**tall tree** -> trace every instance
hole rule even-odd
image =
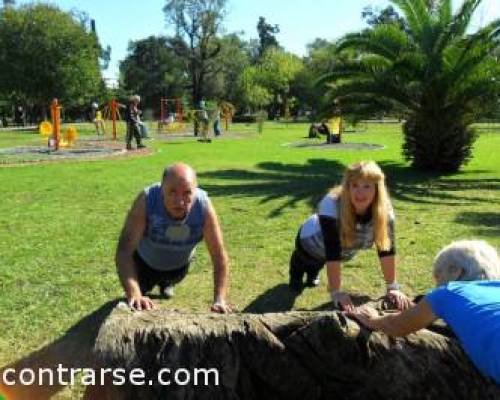
[[[245,104],[252,109],[260,109],[265,106],[269,105],[272,101],[273,97],[269,90],[264,85],[261,78],[259,68],[251,64],[244,69],[239,77],[239,86],[243,94],[242,98]]]
[[[55,97],[59,98],[68,107],[86,104],[103,89],[103,82],[99,65],[100,48],[95,35],[85,29],[69,14],[52,5],[40,4],[32,4],[14,8],[5,8],[0,13],[0,91],[26,103],[42,105],[48,104]]]
[[[390,5],[385,8],[381,9],[369,5],[363,8],[361,15],[362,19],[366,21],[366,23],[372,27],[379,25],[386,24],[395,24],[399,25],[401,29],[406,29],[406,24],[404,18],[401,17],[394,7]]]
[[[11,6],[15,6],[15,0],[3,0],[3,7],[5,8]]]
[[[362,116],[372,115],[376,111],[402,112],[406,120],[403,127],[404,137],[403,154],[417,168],[444,171],[457,171],[470,157],[475,135],[471,125],[479,116],[496,106],[500,89],[500,67],[493,54],[500,44],[500,20],[496,20],[472,34],[467,33],[470,21],[481,0],[465,0],[456,13],[452,13],[451,0],[391,0],[401,10],[408,28],[406,32],[396,24],[383,24],[362,32],[345,36],[339,45],[338,50],[353,49],[359,54],[349,61],[334,67],[324,80],[332,85],[331,94],[334,99],[340,100],[343,111]]]
[[[138,93],[143,97],[143,106],[153,109],[158,109],[161,97],[182,97],[187,86],[187,82],[185,75],[184,63],[175,54],[169,42],[169,38],[160,36],[151,36],[145,39],[130,42],[128,48],[128,54],[124,60],[120,63],[120,69],[121,83],[126,91]]]
[[[291,88],[291,94],[298,99],[301,108],[310,110],[314,119],[320,111],[324,111],[326,115],[332,112],[329,106],[328,99],[325,95],[328,88],[323,85],[318,85],[316,81],[329,72],[339,57],[336,53],[336,48],[335,43],[319,38],[307,45],[308,54],[303,58],[304,67],[298,74],[295,79]]]
[[[273,115],[286,115],[288,112],[290,96],[290,90],[294,80],[303,68],[303,64],[301,59],[295,55],[276,48],[271,48],[266,51],[261,60],[257,65],[247,67],[243,72],[241,84],[244,87],[245,95],[251,104],[260,106],[272,103],[272,109],[270,110]]]
[[[265,18],[261,16],[257,24],[257,28],[259,39],[259,57],[262,57],[268,49],[273,47],[278,48],[279,44],[277,40],[275,35],[280,32],[279,25],[272,25],[266,22]]]
[[[215,60],[221,49],[220,42],[218,36],[222,28],[221,24],[225,15],[226,0],[168,0],[163,10],[165,14],[167,22],[173,25],[176,33],[173,48],[177,55],[183,59],[189,72],[191,84],[193,105],[198,106],[204,95],[206,80],[218,70]]]
[[[250,59],[249,44],[241,39],[237,33],[234,33],[223,36],[220,40],[221,50],[216,59],[217,70],[207,82],[206,91],[207,97],[215,99],[228,101],[234,105],[240,110],[242,106],[242,93],[238,84],[239,78],[242,72],[250,63]]]

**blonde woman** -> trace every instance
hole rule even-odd
[[[374,161],[361,161],[348,167],[341,185],[333,188],[319,203],[318,212],[310,217],[301,227],[296,239],[296,245],[290,261],[290,286],[292,290],[301,291],[304,286],[303,279],[305,273],[307,277],[305,285],[310,287],[319,285],[319,273],[326,262],[329,289],[332,300],[336,306],[351,312],[354,308],[351,297],[341,289],[341,263],[352,258],[358,250],[371,248],[375,244],[380,261],[389,299],[400,309],[407,309],[411,302],[401,291],[396,279],[394,230],[394,214],[385,184],[385,177],[379,166]]]

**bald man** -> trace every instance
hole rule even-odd
[[[226,302],[229,269],[227,256],[217,215],[205,191],[197,187],[196,173],[189,165],[178,163],[164,169],[162,181],[145,188],[136,198],[127,216],[116,250],[116,262],[118,274],[130,306],[138,310],[151,310],[156,306],[146,294],[158,285],[163,296],[170,299],[173,295],[173,287],[186,276],[198,243],[205,240],[214,268],[214,299],[211,310],[220,313],[230,312],[231,308]]]

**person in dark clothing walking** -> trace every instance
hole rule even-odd
[[[138,104],[140,103],[140,96],[136,95],[132,95],[130,99],[129,103],[126,109],[125,118],[127,126],[126,139],[126,146],[127,150],[132,150],[132,139],[135,138],[138,149],[146,147],[142,144],[139,123],[140,123],[139,114]]]

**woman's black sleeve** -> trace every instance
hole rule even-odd
[[[325,250],[326,261],[341,261],[341,245],[339,232],[338,225],[336,219],[327,216],[319,215],[319,220],[324,240],[324,244]]]

